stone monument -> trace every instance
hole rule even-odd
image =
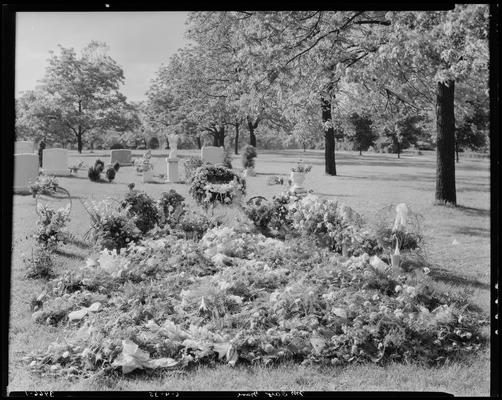
[[[120,167],[134,165],[132,164],[131,155],[131,150],[125,149],[115,149],[110,151],[110,164],[114,164],[115,162],[119,162]]]
[[[209,163],[214,165],[218,165],[223,164],[224,160],[224,151],[223,147],[208,146],[204,146],[201,150],[201,159],[203,163]]]
[[[54,148],[50,149],[43,149],[43,171],[44,175],[66,176],[70,175],[70,170],[68,166],[68,150],[60,148]]]
[[[179,160],[177,156],[177,145],[179,138],[179,136],[175,134],[169,134],[168,137],[170,148],[170,153],[168,158],[166,158],[167,166],[167,182],[179,182],[179,172],[178,168],[179,164]]]
[[[37,154],[33,153],[26,153],[22,154],[14,154],[14,176],[13,191],[14,193],[25,194],[30,193],[31,189],[30,188],[31,184],[35,181],[39,174],[39,162]]]

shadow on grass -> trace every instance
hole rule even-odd
[[[77,238],[70,238],[72,239],[68,240],[68,243],[71,244],[80,249],[89,249],[91,246],[92,245],[84,240]]]
[[[477,236],[490,238],[490,230],[485,228],[481,228],[469,226],[464,226],[456,229],[455,233],[460,234],[471,236]]]
[[[465,276],[454,274],[450,271],[447,270],[440,267],[435,267],[430,273],[431,278],[438,281],[449,284],[462,286],[466,286],[474,288],[485,289],[485,290],[490,289],[490,284],[482,282],[476,279]]]
[[[55,254],[59,255],[63,257],[76,259],[80,260],[84,260],[86,257],[80,254],[76,253],[70,252],[66,250],[57,249],[56,251],[55,249]]]
[[[457,209],[461,211],[470,216],[490,216],[490,210],[483,209],[479,208],[467,207],[468,206],[457,205],[456,209]]]
[[[313,194],[317,195],[318,196],[323,196],[336,198],[341,197],[355,197],[352,195],[344,194],[328,193],[314,192]]]

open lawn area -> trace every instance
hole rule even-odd
[[[324,153],[320,151],[283,150],[279,151],[260,151],[256,160],[256,176],[247,178],[247,197],[258,196],[269,198],[287,189],[284,185],[267,185],[267,179],[274,175],[288,177],[290,170],[300,158],[313,166],[304,186],[320,197],[335,199],[349,206],[366,218],[371,218],[378,210],[391,204],[405,203],[415,212],[423,216],[423,231],[427,256],[432,264],[431,275],[448,289],[466,289],[475,304],[489,314],[490,278],[490,184],[489,161],[481,159],[462,159],[456,166],[457,208],[434,205],[435,175],[436,162],[434,154],[420,156],[405,154],[399,159],[394,155],[380,154],[359,154],[355,152],[337,152],[337,176],[325,176],[324,171]],[[166,373],[151,375],[134,373],[129,376],[95,377],[84,380],[67,381],[30,375],[21,359],[32,351],[46,347],[57,338],[64,338],[67,328],[38,325],[31,320],[30,301],[33,295],[41,292],[45,281],[25,279],[23,257],[31,252],[36,219],[35,200],[32,196],[14,195],[12,245],[13,249],[9,338],[9,391],[27,390],[264,390],[377,391],[381,390],[442,391],[458,395],[489,396],[490,364],[488,348],[466,361],[449,363],[438,368],[430,368],[415,364],[392,363],[384,368],[373,365],[353,365],[346,367],[317,368],[292,364],[269,367],[259,366],[248,368],[237,366],[204,367],[181,373]],[[86,169],[79,171],[77,176],[58,178],[60,185],[68,190],[72,197],[70,231],[77,239],[63,246],[56,257],[56,275],[68,270],[77,270],[93,251],[82,237],[90,228],[89,216],[78,200],[99,200],[108,196],[120,198],[128,191],[128,184],[135,183],[135,188],[146,192],[156,199],[171,188],[188,198],[188,185],[165,183],[143,184],[134,167],[121,167],[113,183],[94,183],[89,181]],[[108,162],[109,151],[84,153],[70,152],[70,165],[83,161],[89,167],[98,158]],[[167,151],[152,151],[154,174],[166,173]],[[180,158],[199,153],[195,151],[179,150]],[[241,170],[240,156],[234,156],[233,168]],[[133,151],[133,158],[139,158],[144,151]]]

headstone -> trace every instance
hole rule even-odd
[[[70,172],[68,164],[68,150],[59,148],[54,148],[50,149],[43,149],[43,172],[45,175],[66,176],[70,175]]]
[[[110,155],[110,164],[114,164],[115,162],[119,162],[120,166],[130,166],[134,164],[132,164],[131,155],[131,150],[125,149],[114,149],[116,150],[111,150]]]
[[[30,141],[16,141],[15,143],[14,154],[21,154],[34,153],[35,149],[34,142]]]
[[[208,163],[216,165],[219,164],[223,164],[224,158],[224,151],[223,147],[207,146],[201,148],[201,159],[203,163]]]
[[[170,134],[168,137],[171,150],[169,155],[169,159],[177,159],[177,145],[179,138],[179,136],[175,134]]]
[[[33,153],[27,153],[23,154],[14,154],[14,185],[13,189],[14,193],[30,193],[30,188],[31,184],[35,181],[39,174],[39,163],[38,156]]]
[[[167,164],[167,182],[172,182],[170,183],[178,182],[179,180],[179,171],[178,164],[179,166],[179,161],[180,160],[176,159],[167,158],[166,160]]]

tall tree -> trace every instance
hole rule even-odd
[[[457,5],[454,10],[431,12],[388,12],[385,17],[393,23],[384,29],[385,42],[379,47],[378,54],[365,60],[366,72],[359,70],[354,72],[357,79],[371,82],[383,92],[390,93],[404,103],[411,103],[419,109],[431,108],[435,111],[437,154],[436,192],[435,197],[439,203],[456,204],[455,173],[455,119],[456,101],[466,101],[456,96],[456,89],[474,82],[473,76],[481,75],[487,77],[488,45],[488,7],[484,5]],[[404,92],[409,94],[405,97],[401,96]],[[404,98],[414,98],[409,102]],[[483,92],[487,88],[479,87]]]
[[[320,111],[318,115],[321,119],[325,138],[325,172],[330,175],[336,175],[335,148],[335,131],[333,119],[333,106],[338,88],[338,83],[343,75],[344,70],[377,49],[378,40],[371,44],[365,39],[372,25],[387,24],[380,13],[363,12],[293,11],[295,12],[251,12],[229,13],[235,24],[236,39],[240,44],[239,58],[256,81],[277,87],[285,86],[292,90],[304,93],[304,101],[315,102]]]
[[[42,90],[37,89],[24,92],[20,98],[16,99],[16,137],[18,140],[21,138],[47,142],[63,142],[68,141],[71,137],[72,133],[61,121],[61,110],[53,106],[51,96]]]
[[[59,113],[60,122],[72,132],[77,142],[78,151],[82,152],[84,135],[92,130],[100,129],[104,130],[122,124],[122,112],[126,103],[126,98],[119,90],[120,86],[124,81],[123,71],[115,61],[107,53],[107,46],[103,43],[92,41],[78,56],[73,48],[66,48],[59,46],[59,54],[51,53],[43,82],[42,90],[48,94],[50,101],[48,105]]]
[[[353,134],[348,138],[353,142],[355,147],[361,155],[363,150],[367,150],[373,143],[376,137],[376,135],[372,128],[373,123],[371,119],[368,115],[361,115],[355,112],[350,115],[349,119],[353,127]]]

